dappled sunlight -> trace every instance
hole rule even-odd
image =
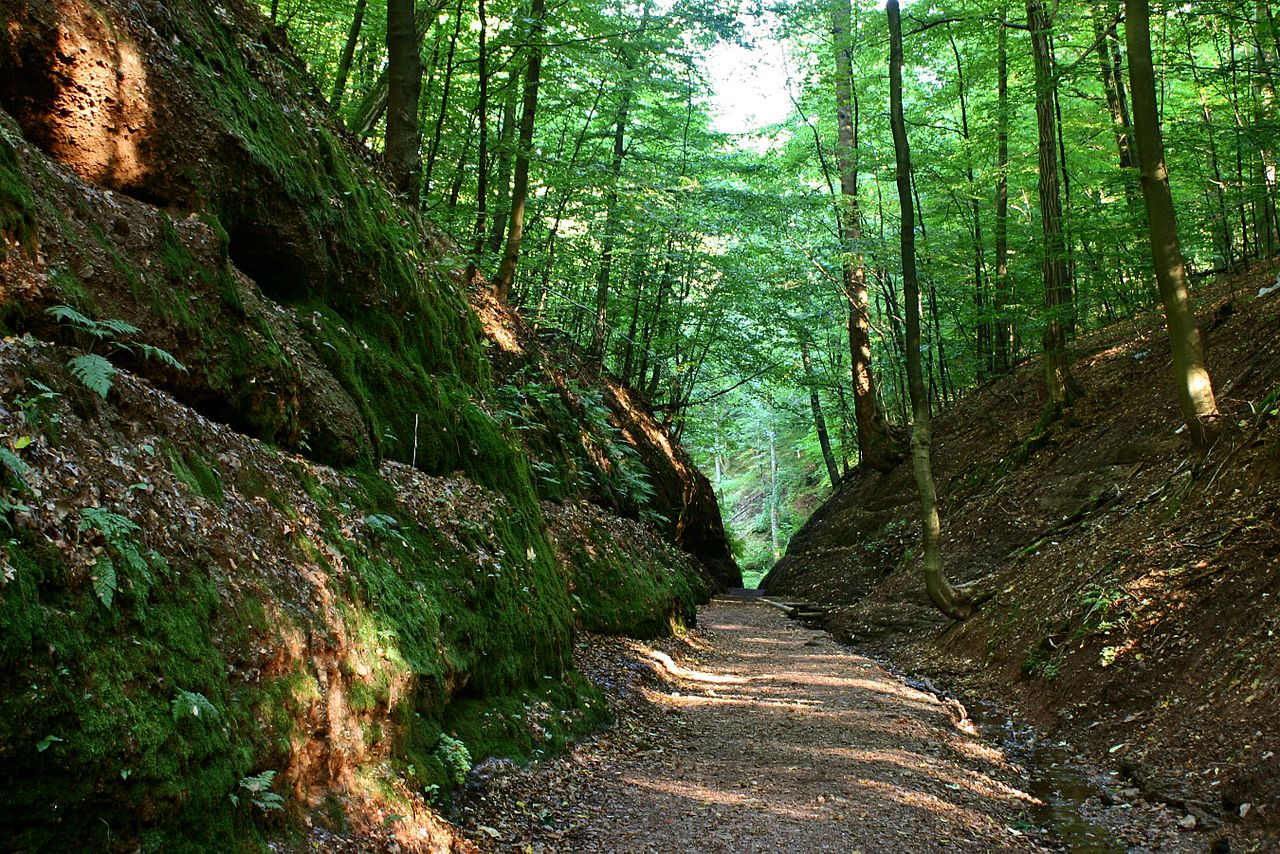
[[[672,676],[696,682],[715,684],[743,684],[751,680],[747,678],[715,674],[686,668],[678,664],[666,653],[656,650],[649,650],[646,656],[664,672]]]
[[[53,158],[89,182],[129,192],[145,185],[151,173],[156,104],[148,80],[145,56],[123,31],[116,29],[89,8],[77,4],[64,6],[57,28],[23,45],[32,57],[19,74],[0,85],[3,90],[5,106],[22,124],[25,134]],[[8,35],[12,40],[20,34],[11,30]]]
[[[513,330],[514,320],[503,306],[495,299],[486,295],[487,299],[473,296],[471,303],[486,338],[507,354],[522,355],[524,350]]]

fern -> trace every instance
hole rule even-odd
[[[21,490],[30,491],[30,485],[26,479],[31,469],[21,458],[4,446],[0,446],[0,466],[7,469],[18,485]]]
[[[94,354],[85,354],[71,359],[67,364],[73,375],[87,387],[105,399],[110,391],[117,369],[104,357]]]
[[[175,722],[190,716],[207,720],[217,720],[220,716],[219,711],[206,696],[200,693],[180,689],[171,702],[172,715]]]
[[[136,536],[140,531],[138,525],[122,515],[97,507],[88,507],[81,510],[80,532],[94,530],[100,533],[106,541],[109,549],[126,568],[148,583],[153,579],[148,561],[140,551]],[[103,553],[95,566],[94,591],[107,609],[111,608],[118,585],[118,569],[109,554]]]
[[[116,319],[95,320],[66,305],[59,305],[46,309],[46,313],[79,332],[106,343],[115,351],[133,352],[135,346],[145,358],[158,361],[174,369],[186,373],[186,368],[173,355],[160,348],[140,342],[129,340],[131,336],[139,334],[142,330],[127,321]],[[72,358],[67,364],[73,375],[87,387],[105,399],[108,395],[118,370],[103,355],[89,353]]]
[[[266,811],[283,809],[283,797],[269,790],[276,774],[275,770],[266,770],[256,775],[243,777],[239,782],[239,787],[246,790],[252,803],[259,808]],[[238,805],[240,799],[232,793],[230,797],[234,805]]]
[[[107,609],[111,609],[118,583],[117,572],[114,564],[108,555],[102,553],[95,564],[93,579],[93,589],[98,598]]]
[[[81,331],[101,337],[98,333],[99,327],[98,322],[93,320],[67,305],[58,305],[46,309],[46,313],[63,322],[68,323]]]
[[[146,358],[158,361],[183,373],[187,372],[185,366],[166,350],[143,343],[135,344]]]

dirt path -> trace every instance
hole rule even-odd
[[[839,647],[824,633],[808,630],[759,602],[719,599],[702,611],[700,628],[681,641],[652,646],[603,638],[580,646],[582,669],[609,692],[620,724],[562,758],[525,769],[497,766],[479,771],[488,782],[466,801],[455,817],[487,850],[566,852],[916,852],[1021,852],[1046,850],[1026,830],[1024,814],[1032,799],[1020,789],[1018,772],[997,751],[975,739],[960,709],[906,686],[874,662]]]

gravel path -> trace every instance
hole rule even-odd
[[[908,687],[871,660],[837,646],[826,634],[806,629],[763,603],[721,598],[703,610],[699,629],[681,640],[653,646],[605,638],[580,645],[582,670],[607,689],[619,720],[617,726],[562,758],[523,769],[499,766],[480,770],[488,782],[458,810],[455,819],[486,850],[548,852],[907,852],[1023,852],[1044,850],[1023,821],[1032,799],[1020,789],[1019,774],[996,750],[976,739],[960,707]]]

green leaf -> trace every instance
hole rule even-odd
[[[220,715],[219,711],[206,696],[198,692],[179,690],[171,703],[173,719],[178,721],[188,716],[210,720],[216,720]]]
[[[30,486],[25,477],[31,472],[29,466],[17,455],[4,447],[0,445],[0,466],[6,467],[17,481],[21,489],[30,490]]]
[[[62,322],[68,323],[86,332],[97,335],[100,324],[67,305],[58,305],[46,309],[45,313],[52,316]]]
[[[56,743],[64,742],[65,740],[55,735],[50,734],[46,736],[36,744],[37,752],[43,752]]]
[[[138,334],[141,330],[137,327],[125,321],[117,319],[105,319],[97,322],[98,327],[112,333],[125,336]]]
[[[94,354],[87,354],[70,359],[68,366],[75,377],[91,390],[95,392],[105,399],[110,391],[117,369],[104,357]]]
[[[158,361],[181,372],[187,373],[185,366],[166,350],[142,343],[135,344],[141,351],[146,358]]]
[[[95,573],[93,577],[93,589],[104,606],[109,609],[112,607],[113,600],[117,587],[117,574],[115,566],[108,555],[104,554],[99,556],[95,565]]]

